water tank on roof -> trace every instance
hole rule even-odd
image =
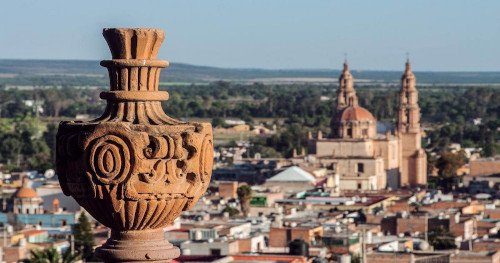
[[[203,236],[202,231],[200,230],[196,230],[195,235],[195,240],[202,240]]]
[[[428,250],[430,246],[428,242],[424,241],[422,241],[418,243],[417,248],[419,250],[424,251]]]
[[[21,247],[25,247],[27,243],[26,239],[25,238],[21,238],[19,241],[19,246]]]
[[[295,239],[289,243],[289,254],[292,255],[299,256],[303,256],[307,258],[309,257],[309,244],[307,243],[303,240],[299,239]]]
[[[7,225],[3,227],[6,227],[6,232],[10,234],[12,234],[14,232],[13,227],[12,225]]]
[[[370,231],[369,230],[366,234],[366,243],[371,244],[373,241],[373,233]]]
[[[348,254],[343,254],[345,255],[341,255],[340,258],[340,263],[350,263],[351,261],[351,256]]]

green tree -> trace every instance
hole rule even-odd
[[[32,169],[42,172],[53,167],[53,162],[51,158],[51,152],[50,150],[44,141],[40,140],[36,140],[31,142],[36,143],[35,146],[38,151],[34,151],[27,159],[27,164],[31,170]]]
[[[436,166],[439,170],[439,175],[443,177],[451,177],[456,175],[456,171],[465,164],[465,158],[462,152],[455,153],[447,152],[443,152],[437,162],[436,161]]]
[[[492,133],[487,135],[484,144],[483,153],[485,157],[490,157],[495,155],[496,154],[495,149],[495,147],[496,149],[493,135]]]
[[[436,162],[436,166],[439,171],[439,184],[446,189],[450,190],[455,181],[457,177],[456,174],[457,170],[465,164],[465,157],[463,152],[454,153],[448,152],[444,152]]]
[[[16,132],[21,134],[25,134],[31,139],[38,138],[36,139],[41,138],[46,129],[45,124],[44,124],[37,118],[33,117],[30,115],[26,115],[21,118],[15,120],[15,126]]]
[[[252,197],[252,190],[250,186],[246,185],[241,185],[243,186],[238,187],[237,191],[237,195],[240,203],[242,213],[246,216],[248,216],[249,211],[250,207],[250,201]]]
[[[60,113],[63,109],[71,104],[75,100],[68,97],[63,94],[58,90],[54,88],[52,89],[43,90],[42,95],[43,99],[44,99],[48,115],[54,117],[58,117]],[[74,91],[75,95],[76,95],[77,91]]]
[[[68,250],[64,253],[62,257],[61,256],[56,249],[51,247],[52,248],[47,248],[43,250],[39,250],[37,249],[30,251],[30,258],[23,261],[25,263],[73,263],[80,259],[78,255],[72,254],[70,250]]]
[[[47,129],[43,135],[44,140],[49,148],[50,148],[51,158],[52,162],[55,162],[56,142],[56,134],[57,136],[58,125],[56,124],[51,123],[47,125]]]
[[[281,153],[277,152],[274,148],[262,145],[266,143],[266,140],[264,140],[260,138],[252,140],[252,144],[248,152],[255,156],[256,153],[260,153],[261,157],[264,158],[278,158],[282,157]]]
[[[91,224],[88,218],[83,211],[78,218],[78,223],[74,225],[73,231],[75,243],[75,249],[81,254],[83,258],[87,258],[93,256],[93,249],[95,244]]]
[[[14,131],[14,126],[12,120],[13,119],[4,118],[0,118],[0,134],[2,134],[9,133]]]
[[[358,254],[352,254],[351,259],[351,263],[360,263],[361,261],[361,256]]]
[[[2,161],[11,164],[15,164],[18,166],[20,165],[21,157],[21,151],[23,147],[23,143],[19,135],[14,133],[10,133],[8,134],[4,134],[1,138],[0,150],[0,154]]]
[[[62,263],[72,263],[77,261],[80,260],[81,257],[80,256],[78,253],[72,253],[71,250],[67,249],[66,252],[63,253],[62,258]]]
[[[456,248],[453,235],[446,229],[443,227],[439,227],[429,232],[428,239],[429,237],[429,243],[437,250],[453,249]]]
[[[49,249],[41,250],[34,250],[30,251],[30,257],[29,259],[24,261],[24,262],[29,263],[59,263],[60,259],[60,256],[56,249],[52,248],[47,248]]]
[[[227,206],[221,211],[224,213],[228,213],[230,217],[234,216],[240,213],[241,212],[237,209],[229,206]]]
[[[224,127],[225,125],[224,119],[219,117],[216,117],[212,119],[212,125],[214,128],[217,127]]]

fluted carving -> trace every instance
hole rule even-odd
[[[164,36],[163,31],[155,29],[104,29],[103,34],[110,48],[113,60],[102,60],[101,65],[108,68],[110,79],[110,91],[101,93],[101,98],[107,100],[106,110],[100,118],[87,122],[62,122],[57,135],[57,170],[62,189],[66,195],[70,195],[95,218],[112,229],[112,236],[105,245],[98,250],[98,255],[108,262],[121,262],[139,261],[165,262],[179,255],[178,249],[172,247],[163,237],[162,228],[172,223],[181,212],[192,207],[206,190],[210,181],[213,159],[212,129],[209,123],[189,123],[178,121],[165,114],[161,106],[161,100],[168,100],[168,92],[158,90],[158,82],[160,69],[168,66],[168,62],[155,59]]]

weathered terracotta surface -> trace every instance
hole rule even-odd
[[[110,91],[101,93],[101,98],[107,100],[106,110],[101,117],[89,122],[61,122],[57,137],[57,172],[64,194],[70,195],[96,219],[113,230],[111,238],[96,253],[108,262],[128,262],[132,261],[163,262],[178,256],[180,251],[164,240],[162,228],[170,224],[183,211],[192,207],[206,190],[210,181],[213,160],[212,129],[210,123],[186,123],[167,116],[161,106],[161,100],[168,100],[168,92],[158,90],[160,69],[168,66],[168,62],[155,59],[164,37],[164,31],[156,29],[103,29],[103,34],[110,48],[113,60],[102,60],[101,65],[108,68],[110,79]]]

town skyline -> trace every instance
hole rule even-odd
[[[0,245],[0,262],[114,263],[121,262],[228,263],[427,263],[500,262],[500,53],[496,43],[500,42],[500,19],[496,19],[500,2],[458,0],[403,2],[394,0],[320,1],[277,0],[147,1],[118,0],[81,2],[20,0],[2,4],[0,37],[0,228],[4,240]]]

